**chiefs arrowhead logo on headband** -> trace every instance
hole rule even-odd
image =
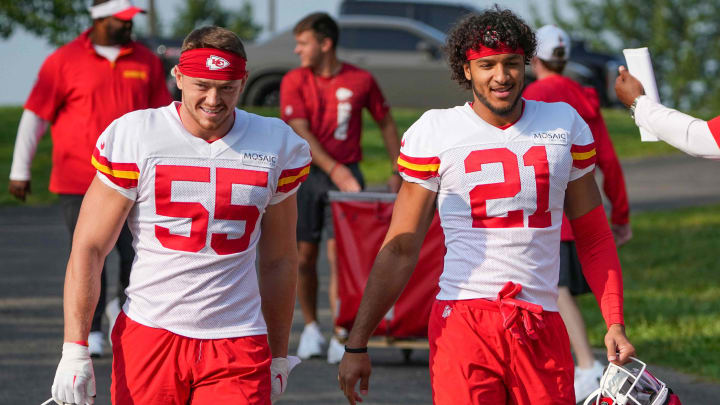
[[[178,66],[179,71],[184,75],[197,78],[217,80],[237,80],[245,78],[247,74],[245,68],[246,64],[246,60],[239,55],[231,52],[213,48],[197,48],[182,52]]]
[[[218,70],[223,69],[230,66],[230,62],[220,56],[214,55],[209,56],[206,61],[206,66],[211,70]]]

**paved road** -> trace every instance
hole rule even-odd
[[[0,207],[0,313],[0,404],[39,404],[49,397],[49,390],[59,358],[62,335],[62,285],[68,250],[68,241],[58,206],[45,207]],[[720,202],[720,176],[716,176],[719,163],[694,159],[683,156],[624,162],[632,207],[634,211]],[[370,351],[375,365],[371,382],[371,392],[365,404],[430,404],[429,376],[427,369],[427,352],[414,352],[410,363],[405,364],[399,350],[381,349]],[[343,404],[344,398],[336,387],[336,368],[318,359],[304,362],[293,374],[283,404]],[[678,392],[685,405],[719,403],[720,385],[712,384],[662,368],[653,367],[659,376]],[[96,404],[109,404],[110,357],[95,360],[98,394]],[[291,340],[291,351],[296,347],[302,324],[297,310]],[[321,300],[321,317],[324,325],[329,325],[330,317],[325,300]],[[110,256],[109,280],[116,280],[116,257]],[[321,285],[327,286],[326,274],[322,273]]]

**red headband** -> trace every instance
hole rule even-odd
[[[191,77],[216,80],[236,80],[245,78],[247,71],[245,70],[246,60],[237,54],[230,52],[212,48],[198,48],[185,51],[181,54],[178,66],[181,73]]]
[[[495,48],[490,48],[485,46],[481,44],[478,44],[477,49],[468,49],[466,52],[466,57],[468,61],[489,56],[503,54],[511,54],[526,55],[523,49],[519,47],[513,49],[503,42],[498,42],[498,46]]]

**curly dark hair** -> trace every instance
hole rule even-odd
[[[496,4],[493,9],[489,9],[480,14],[472,14],[466,17],[454,26],[448,36],[445,46],[445,51],[451,71],[451,78],[467,89],[471,89],[471,82],[466,79],[463,66],[467,63],[466,52],[471,48],[476,49],[479,43],[490,48],[496,48],[501,41],[512,48],[523,48],[525,55],[525,63],[528,64],[534,55],[537,45],[535,35],[529,26],[520,18],[508,9],[501,9]]]

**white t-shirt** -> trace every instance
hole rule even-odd
[[[124,310],[131,319],[144,325],[167,330],[180,335],[202,339],[247,336],[267,333],[261,311],[259,290],[255,267],[256,245],[260,237],[260,223],[266,206],[280,202],[296,191],[309,172],[310,156],[308,144],[279,119],[261,117],[236,109],[234,127],[223,138],[210,143],[187,132],[180,120],[176,103],[166,107],[131,112],[113,122],[98,139],[92,161],[101,180],[135,202],[127,218],[136,254],[131,273]]]
[[[449,109],[428,111],[404,134],[398,164],[403,178],[438,193],[437,202],[447,250],[437,298],[441,300],[456,300],[482,298],[494,299],[507,280],[520,284],[524,287],[518,298],[541,305],[547,310],[556,311],[560,234],[565,192],[568,182],[579,178],[594,169],[595,152],[592,134],[575,110],[566,103],[546,103],[526,100],[521,118],[507,129],[500,129],[486,122],[477,115],[469,104]]]

